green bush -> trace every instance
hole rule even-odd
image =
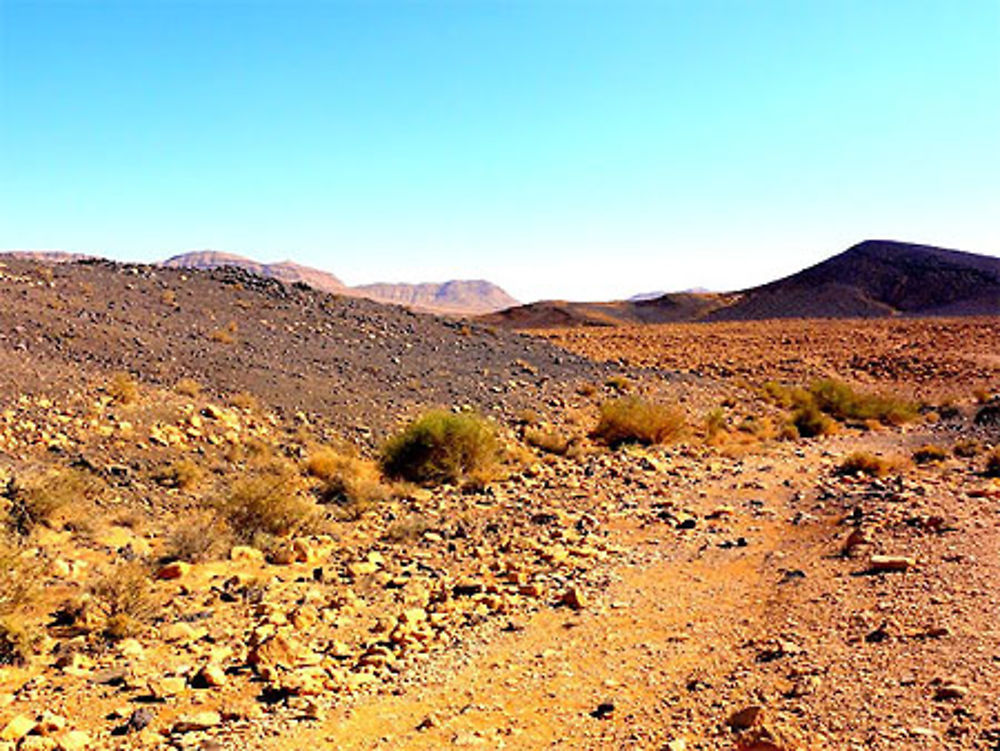
[[[485,419],[473,414],[457,414],[442,410],[434,410],[420,417],[386,442],[381,453],[381,466],[387,476],[427,484],[439,484],[445,482],[457,482],[466,478],[487,473],[499,462],[500,446],[495,429]]]
[[[638,397],[624,397],[606,401],[600,405],[600,419],[593,433],[593,437],[611,446],[617,446],[624,443],[659,444],[678,438],[684,429],[685,421],[683,414],[679,409],[670,405],[652,402]]]
[[[846,384],[831,379],[819,380],[811,386],[809,392],[820,410],[837,419],[876,420],[892,425],[898,425],[916,419],[918,412],[915,404],[884,395],[858,393]]]

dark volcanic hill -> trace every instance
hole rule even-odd
[[[863,242],[836,256],[788,277],[741,292],[739,301],[710,314],[711,320],[748,320],[769,318],[874,317],[898,314],[911,315],[1000,315],[1000,258],[907,243],[873,240]]]
[[[803,271],[767,284],[728,294],[674,293],[651,299],[603,303],[544,301],[512,308],[481,318],[492,324],[526,329],[562,326],[581,326],[700,321],[753,320],[780,318],[829,318],[956,315],[1000,315],[1000,258],[901,242],[868,240]]]
[[[288,416],[299,410],[343,432],[379,438],[401,418],[425,407],[471,405],[488,414],[511,415],[544,399],[560,399],[579,382],[600,380],[605,368],[545,342],[460,321],[453,321],[363,299],[325,293],[303,285],[288,285],[232,267],[207,270],[116,264],[105,261],[47,264],[7,257],[0,264],[0,396],[53,387],[75,388],[86,382],[106,383],[111,372],[126,371],[145,382],[170,388],[181,378],[192,378],[213,393],[248,391]]]

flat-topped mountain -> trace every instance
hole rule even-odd
[[[673,293],[650,299],[635,298],[617,302],[582,302],[542,301],[494,313],[482,319],[492,324],[524,328],[607,325],[693,321],[754,320],[781,318],[830,318],[956,315],[1000,315],[1000,258],[916,244],[871,239],[797,273],[766,284],[726,294]]]
[[[355,286],[353,291],[367,297],[384,302],[395,303],[420,309],[447,311],[459,313],[486,313],[511,307],[518,304],[516,300],[495,284],[484,280],[453,280],[442,283],[427,283],[417,284],[395,283],[379,283]]]

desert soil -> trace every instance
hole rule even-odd
[[[1000,319],[726,324],[544,332],[549,341],[504,334],[217,272],[185,274],[92,264],[47,270],[25,262],[4,268],[0,454],[8,516],[15,491],[51,471],[89,478],[92,489],[22,536],[4,541],[36,588],[4,616],[31,636],[25,662],[0,665],[0,748],[364,749],[519,748],[642,749],[1000,749],[1000,481],[986,474],[986,457],[1000,440],[989,397],[1000,388]],[[324,524],[255,547],[233,543],[211,519],[199,530],[221,538],[209,555],[181,565],[168,560],[178,530],[200,519],[266,460],[300,467],[323,445],[347,443],[368,457],[401,419],[427,406],[467,404],[494,417],[513,452],[503,472],[471,487],[400,487],[391,498],[353,511],[317,504]],[[785,441],[762,427],[785,417],[758,389],[771,378],[801,385],[824,375],[925,401],[918,419],[898,427],[850,422],[826,437]],[[678,403],[687,416],[688,432],[669,445],[610,449],[587,438],[601,403],[623,391]],[[109,633],[106,582],[141,570],[133,589],[149,603],[127,635]],[[575,436],[573,452],[558,456],[530,446],[527,427]],[[838,473],[843,458],[861,450],[888,461],[883,477]],[[203,470],[191,486],[170,487],[161,470],[183,460]],[[134,378],[135,397],[117,398],[114,373],[125,370]],[[917,464],[912,453],[928,443],[945,449],[939,461]],[[722,430],[709,439],[704,418],[718,408]],[[302,476],[302,496],[313,499],[318,489]]]

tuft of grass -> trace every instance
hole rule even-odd
[[[204,473],[201,467],[190,459],[179,459],[154,475],[154,478],[162,487],[187,490],[195,487],[203,477]]]
[[[706,436],[706,440],[710,443],[714,442],[718,437],[726,431],[727,427],[727,422],[724,409],[720,408],[713,408],[706,416],[704,421],[704,425]]]
[[[307,473],[321,481],[320,498],[327,503],[334,503],[347,510],[351,516],[359,517],[374,505],[386,500],[391,495],[391,488],[384,482],[380,469],[374,462],[339,452],[331,448],[323,448],[313,453],[306,462]]]
[[[631,381],[626,376],[620,375],[614,375],[606,378],[604,385],[610,389],[619,393],[626,393],[631,387]]]
[[[250,543],[259,535],[285,536],[305,529],[315,522],[316,507],[304,497],[299,473],[286,462],[278,460],[263,464],[251,471],[249,475],[236,481],[225,496],[214,505],[239,542]]]
[[[836,422],[817,407],[814,403],[808,402],[795,409],[790,417],[790,423],[795,429],[800,437],[806,438],[832,434],[837,430]]]
[[[26,561],[17,547],[10,546],[4,543],[0,543],[0,617],[9,617],[21,611],[29,604],[37,586],[37,569]]]
[[[653,444],[661,444],[678,438],[684,430],[685,420],[682,411],[671,405],[658,403],[637,397],[624,397],[606,401],[600,405],[600,419],[592,434],[594,438],[612,447],[626,443]]]
[[[380,461],[386,476],[432,485],[447,482],[456,482],[475,477],[481,478],[489,474],[500,460],[500,445],[495,428],[480,416],[469,413],[457,414],[442,410],[435,410],[427,413],[412,422],[383,445]]]
[[[1000,448],[996,448],[990,453],[987,458],[984,472],[986,476],[995,478],[1000,477]]]
[[[573,437],[565,435],[555,430],[536,427],[527,427],[524,432],[524,439],[527,444],[544,452],[565,457],[573,444]]]
[[[230,547],[231,535],[224,522],[212,513],[203,511],[190,516],[182,521],[170,532],[163,555],[165,561],[181,560],[191,563],[197,563],[215,559],[223,555]]]
[[[139,563],[126,563],[115,566],[92,585],[91,591],[104,618],[103,635],[110,640],[117,640],[140,634],[152,620],[160,608],[147,570]]]
[[[939,463],[946,460],[949,456],[949,452],[945,449],[939,446],[929,444],[920,447],[913,453],[912,457],[915,462],[920,465],[924,464]]]
[[[253,412],[259,410],[259,403],[256,397],[248,392],[240,392],[235,394],[229,399],[232,406],[247,412]]]
[[[866,475],[876,477],[882,477],[889,473],[893,467],[892,463],[883,458],[868,452],[854,452],[845,458],[837,468],[837,473],[844,475]]]
[[[137,401],[139,396],[139,389],[137,381],[130,375],[124,372],[114,373],[108,384],[107,391],[114,401],[124,405],[131,404]]]
[[[202,393],[202,386],[196,380],[189,378],[181,378],[175,385],[174,389],[177,394],[191,398],[197,398]]]
[[[100,482],[91,475],[75,469],[52,469],[39,475],[30,476],[22,482],[16,479],[11,480],[4,489],[3,496],[7,502],[6,525],[12,531],[23,536],[29,535],[38,525],[57,526],[70,522],[74,516],[81,516],[85,504],[93,500],[100,493]]]

